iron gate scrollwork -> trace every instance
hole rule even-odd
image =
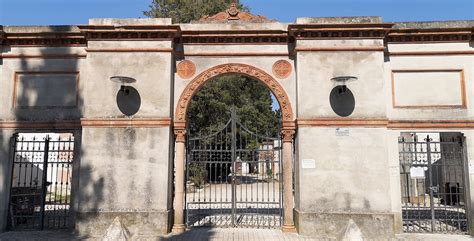
[[[401,185],[402,209],[403,228],[405,232],[427,232],[450,233],[467,233],[467,224],[465,186],[464,155],[463,137],[461,133],[402,133],[399,139],[399,153]]]
[[[22,133],[14,135],[13,150],[13,163],[11,185],[10,190],[9,215],[9,228],[13,230],[35,230],[65,228],[70,228],[71,187],[72,169],[74,150],[74,137],[68,133],[59,134],[51,133],[46,134],[30,133]]]
[[[189,137],[187,143],[186,178],[186,216],[186,223],[188,227],[210,226],[228,227],[276,228],[281,226],[282,215],[281,137],[267,137],[251,131],[241,124],[234,109],[231,109],[231,119],[217,131],[205,136]]]

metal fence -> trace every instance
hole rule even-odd
[[[265,137],[249,130],[239,122],[234,109],[232,110],[231,119],[219,130],[206,136],[190,137],[187,143],[186,182],[186,222],[188,227],[207,226],[232,227],[276,228],[280,227],[282,219],[281,142],[280,138]]]
[[[74,139],[73,135],[68,133],[60,134],[51,133],[45,134],[31,133],[27,134],[21,133],[14,136],[14,146],[12,176],[10,192],[9,213],[9,228],[13,230],[22,230],[26,229],[33,230],[66,228],[70,227],[71,187],[74,144]]]
[[[402,133],[399,140],[399,149],[402,207],[403,228],[405,232],[453,233],[467,233],[466,199],[465,192],[465,165],[463,136],[459,133]]]

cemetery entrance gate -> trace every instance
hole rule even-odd
[[[195,137],[189,136],[187,143],[185,210],[186,223],[188,227],[212,226],[225,227],[280,228],[282,220],[282,195],[281,140],[279,136],[269,137],[256,131],[250,130],[240,122],[235,109],[231,109],[231,118],[218,130],[212,133]]]

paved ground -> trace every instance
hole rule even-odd
[[[187,232],[181,235],[160,237],[135,237],[130,240],[151,241],[225,241],[298,241],[324,241],[332,239],[314,239],[300,236],[296,234],[283,234],[280,230],[258,229],[225,229],[199,228]],[[45,241],[91,240],[89,241],[101,240],[101,238],[79,237],[67,232],[52,232],[45,231],[41,232],[9,232],[0,234],[0,241],[24,241],[32,240]],[[389,241],[449,241],[473,241],[474,238],[468,236],[460,235],[406,234],[402,234]]]

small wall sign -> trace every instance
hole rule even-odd
[[[337,135],[335,136],[349,136],[350,134],[350,130],[347,128],[336,128],[335,134]]]
[[[302,169],[312,169],[316,168],[315,160],[313,159],[303,159],[302,162]]]
[[[413,179],[425,179],[425,171],[423,167],[411,167],[410,170],[410,177]]]

